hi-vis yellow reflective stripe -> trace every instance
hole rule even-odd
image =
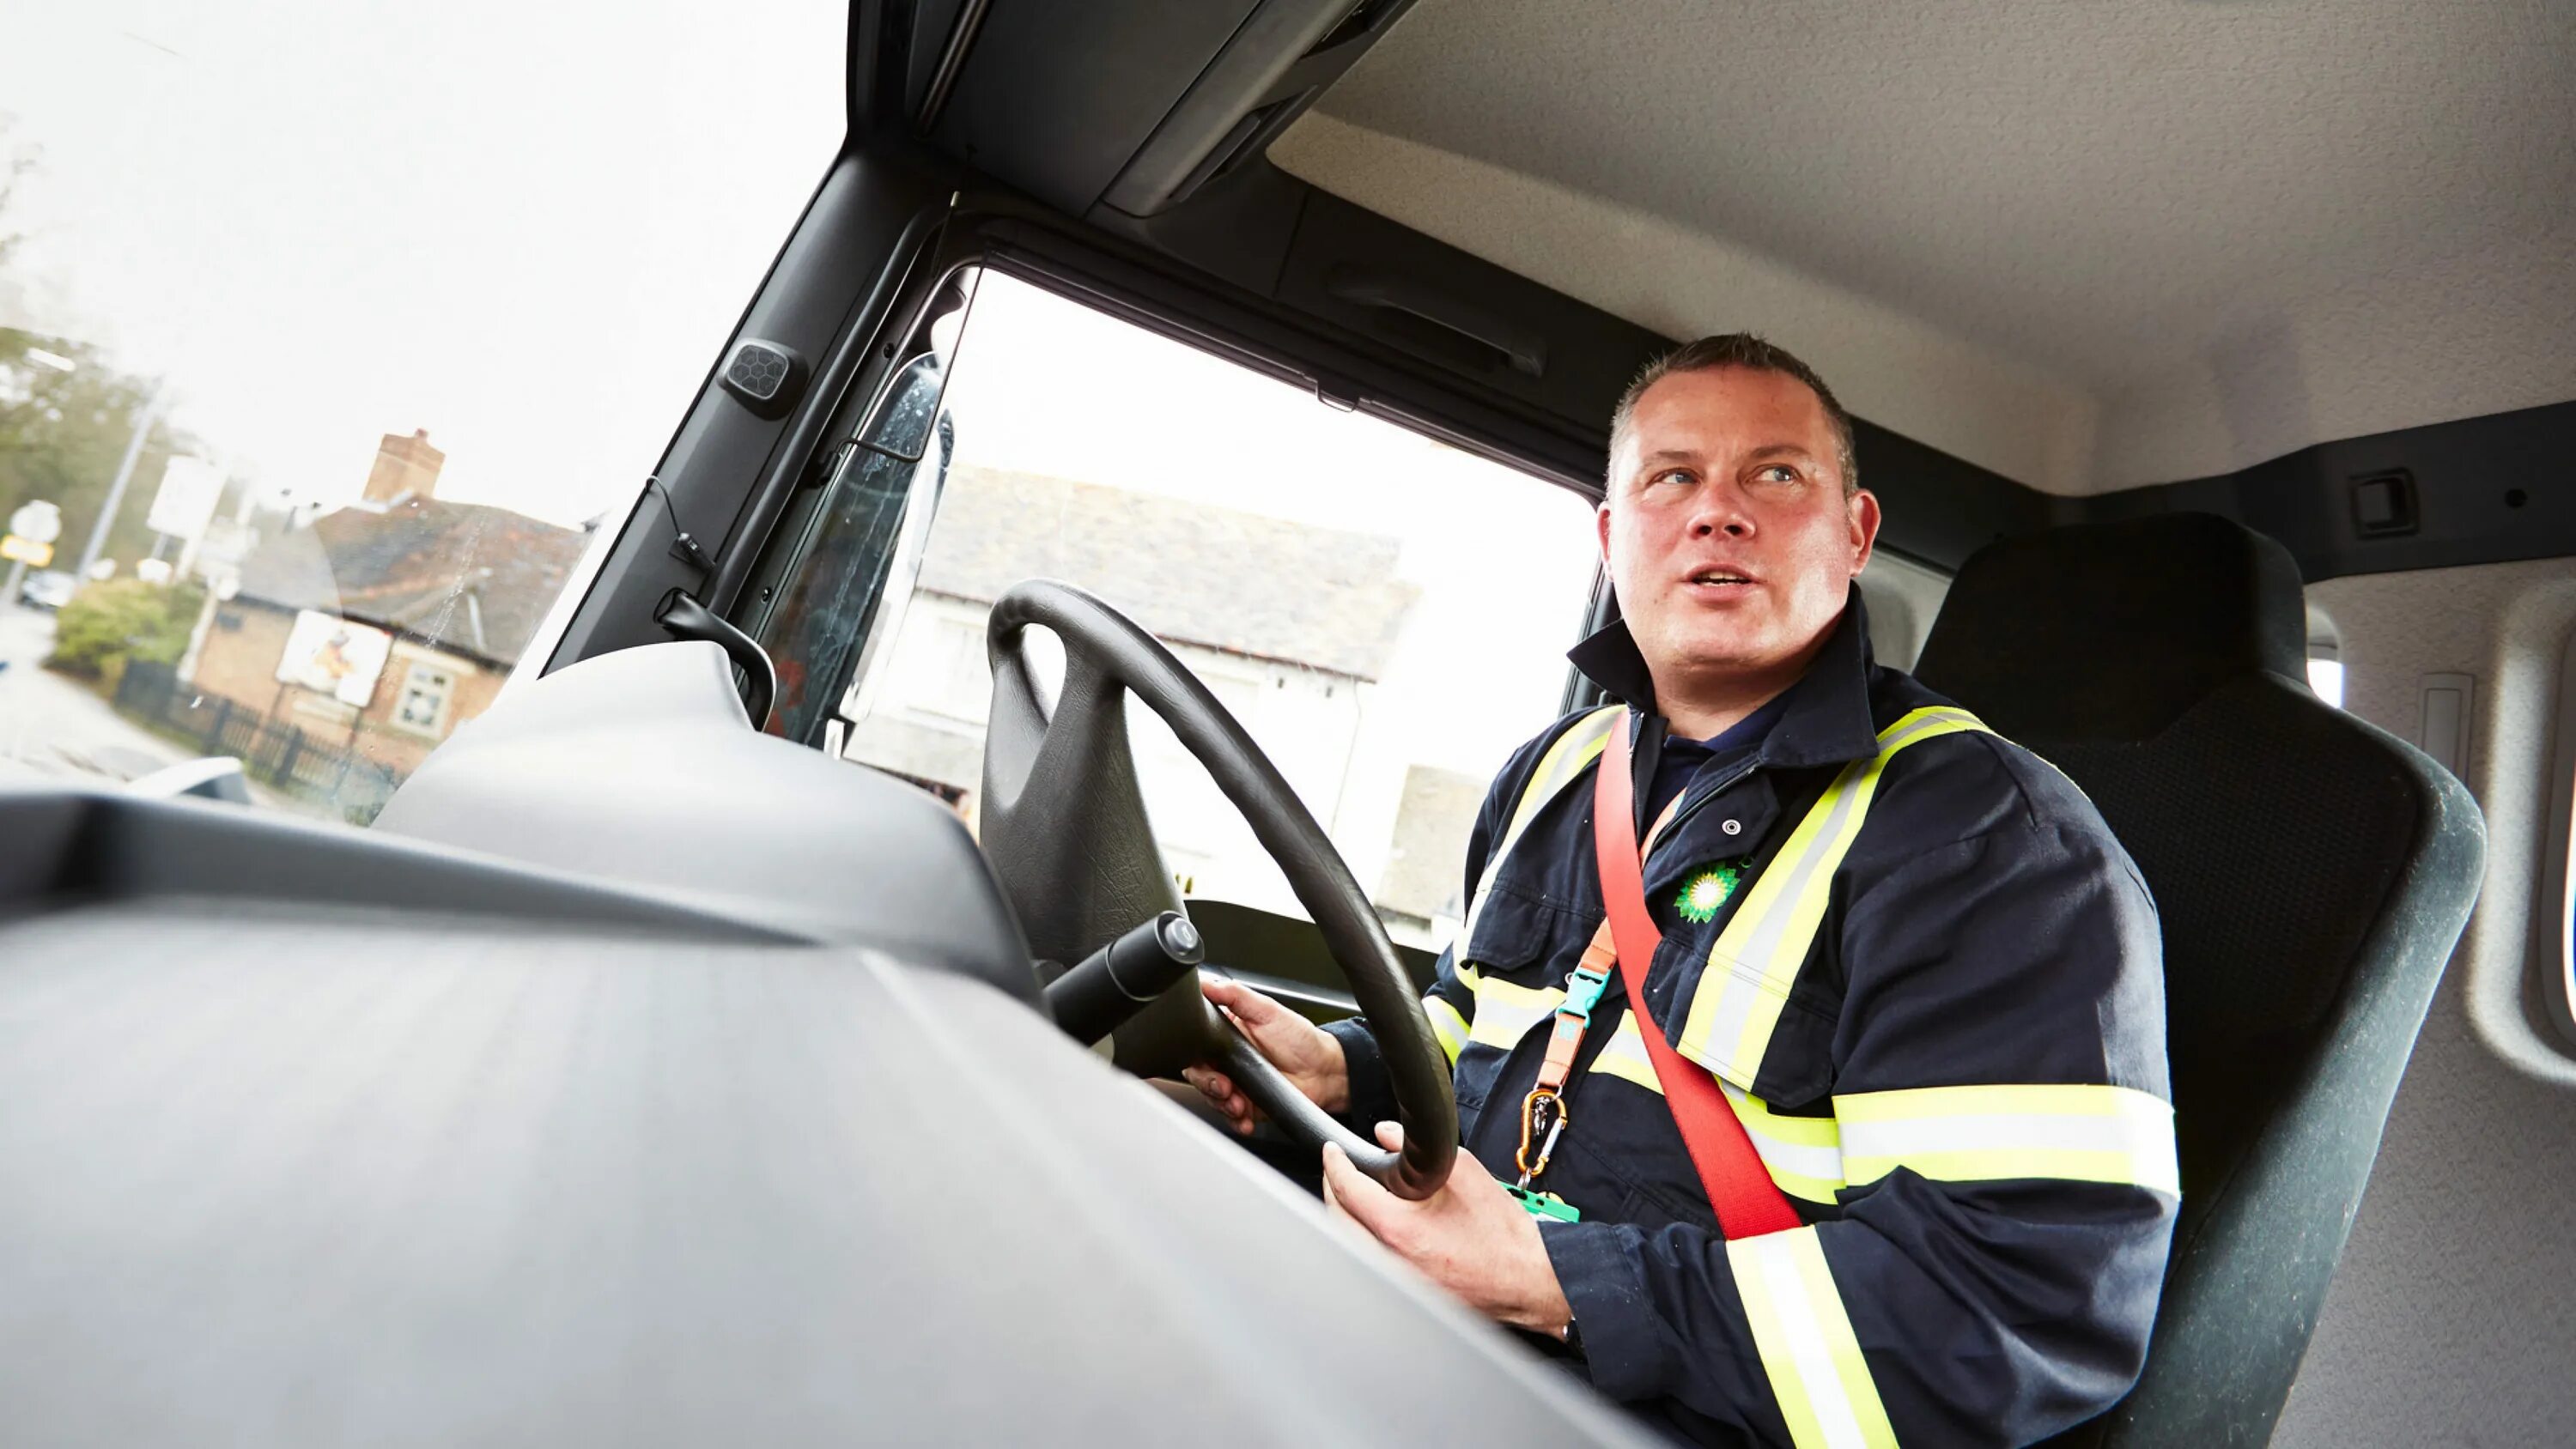
[[[1838,1124],[1833,1118],[1807,1118],[1775,1114],[1765,1103],[1723,1081],[1719,1084],[1775,1184],[1789,1196],[1823,1204],[1835,1204],[1837,1192],[1844,1186],[1844,1157]]]
[[[1469,1023],[1446,999],[1435,993],[1424,997],[1424,1004],[1433,1032],[1453,1069],[1471,1031]]]
[[[1825,1204],[1837,1202],[1835,1192],[1844,1185],[1836,1123],[1830,1118],[1801,1118],[1774,1114],[1758,1099],[1720,1083],[1775,1183],[1790,1196]],[[1594,1060],[1588,1073],[1620,1079],[1659,1094],[1663,1091],[1632,1015],[1625,1014]]]
[[[1892,1449],[1898,1443],[1834,1283],[1814,1226],[1728,1241],[1727,1254],[1763,1366],[1796,1449]]]
[[[1622,1012],[1616,1027],[1595,1058],[1587,1074],[1618,1078],[1661,1095],[1662,1089],[1632,1013]]]
[[[2115,1086],[2007,1084],[1899,1090],[1836,1097],[1833,1118],[1801,1117],[1775,1113],[1761,1100],[1723,1081],[1720,1085],[1775,1183],[1791,1197],[1831,1205],[1843,1187],[1870,1184],[1902,1166],[1930,1180],[1954,1182],[2035,1179],[2123,1184],[2179,1195],[2171,1106],[2145,1092]],[[1589,1072],[1662,1091],[1632,1017],[1623,1017]]]
[[[1693,996],[1676,1049],[1733,1084],[1750,1091],[1792,984],[1820,928],[1837,868],[1857,838],[1887,763],[1904,748],[1945,734],[1986,729],[1972,714],[1954,707],[1916,709],[1880,733],[1877,755],[1847,765],[1795,828],[1781,851],[1756,878],[1714,946]]]
[[[1527,1031],[1552,1015],[1564,999],[1564,991],[1558,988],[1536,989],[1489,977],[1479,977],[1475,987],[1475,1014],[1467,1041],[1509,1051]]]
[[[1935,1181],[1975,1181],[2034,1178],[2124,1184],[2179,1195],[2179,1184],[2171,1106],[2147,1093],[2117,1086],[2019,1084],[1941,1087],[1835,1097],[1844,1173],[1853,1183],[1873,1181],[1902,1166]]]
[[[1611,725],[1623,715],[1622,707],[1612,706],[1593,711],[1577,721],[1542,754],[1501,837],[1493,844],[1457,937],[1462,955],[1472,937],[1488,893],[1488,885],[1501,861],[1518,841],[1539,810],[1575,779],[1582,776],[1603,751]]]

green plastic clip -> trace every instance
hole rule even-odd
[[[1568,1222],[1580,1221],[1580,1211],[1553,1193],[1533,1191],[1505,1182],[1505,1190],[1513,1196],[1527,1212],[1537,1217]]]

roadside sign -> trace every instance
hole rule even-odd
[[[380,630],[316,610],[299,611],[275,673],[276,680],[338,698],[341,702],[362,709],[369,704],[390,652],[391,636]]]
[[[0,538],[0,558],[38,568],[46,567],[52,561],[53,545],[14,533]]]
[[[10,517],[8,533],[31,543],[50,545],[60,537],[62,523],[58,506],[51,502],[39,500],[22,504]]]
[[[179,456],[170,458],[147,516],[147,526],[156,532],[186,540],[201,537],[218,504],[226,479],[224,473],[203,461],[191,457]]]

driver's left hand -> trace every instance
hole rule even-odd
[[[1327,1113],[1340,1113],[1348,1108],[1350,1086],[1346,1054],[1338,1039],[1311,1024],[1301,1015],[1250,987],[1212,976],[1202,976],[1202,992],[1302,1094]],[[1224,1115],[1238,1134],[1249,1135],[1263,1118],[1239,1084],[1217,1066],[1205,1063],[1184,1069],[1183,1078]]]
[[[1554,1337],[1562,1336],[1573,1316],[1533,1216],[1516,1203],[1470,1152],[1459,1152],[1444,1183],[1420,1202],[1398,1198],[1359,1170],[1337,1145],[1322,1148],[1325,1200],[1336,1216],[1351,1221],[1476,1310],[1501,1323]],[[1404,1129],[1392,1122],[1377,1125],[1376,1139],[1389,1150],[1401,1151]]]

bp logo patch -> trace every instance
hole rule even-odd
[[[1729,861],[1712,864],[1692,873],[1683,883],[1675,902],[1676,912],[1684,919],[1696,924],[1711,921],[1736,890],[1743,876],[1742,863]]]

